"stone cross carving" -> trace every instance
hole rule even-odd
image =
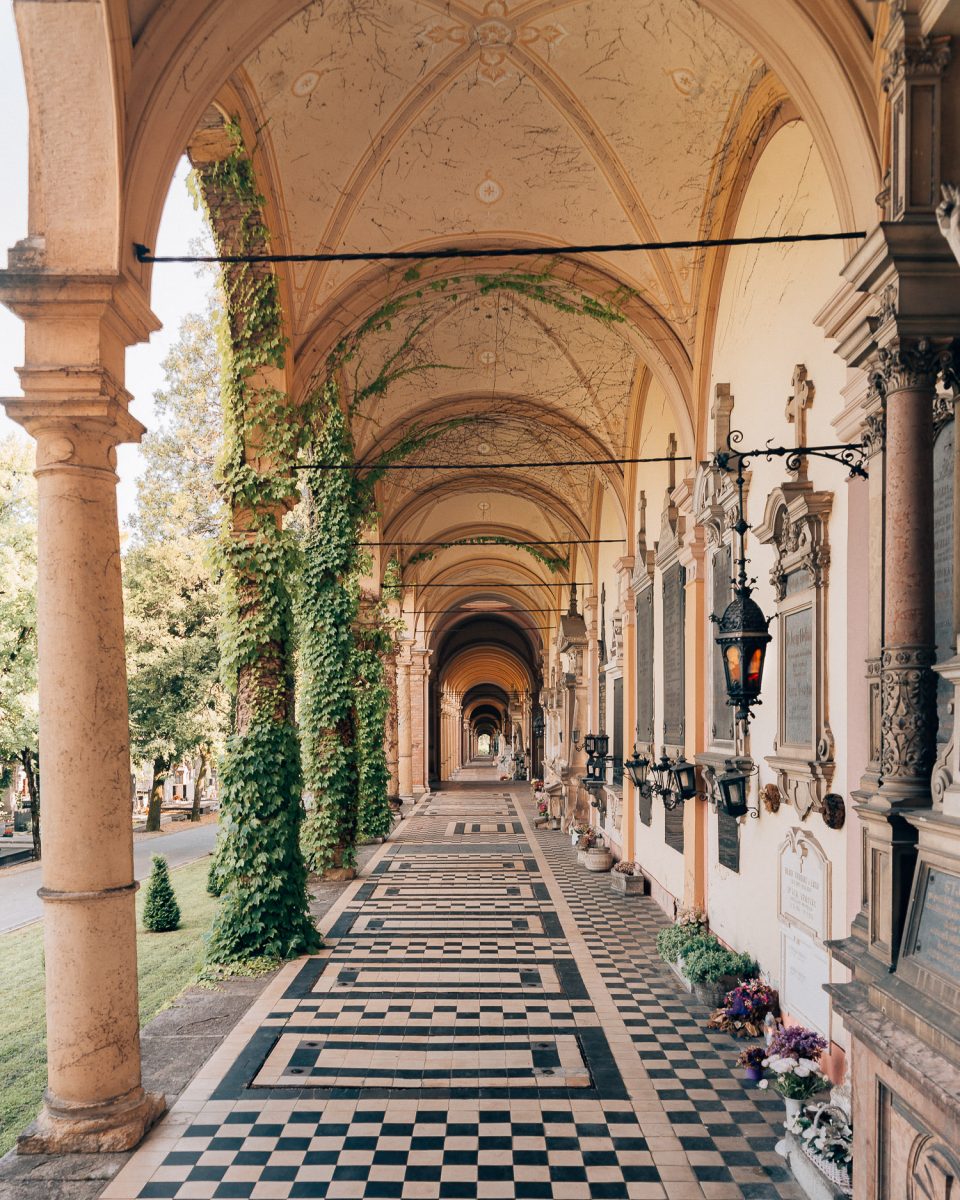
[[[799,448],[807,444],[806,439],[807,433],[806,410],[813,402],[815,391],[814,382],[808,378],[807,370],[804,364],[796,364],[792,379],[793,392],[786,404],[785,413],[788,422],[794,426],[794,446]],[[805,477],[806,465],[805,460],[801,460],[799,468],[794,474],[799,478]]]
[[[637,556],[640,560],[646,553],[646,513],[647,501],[645,491],[639,491],[638,508]]]
[[[672,492],[676,485],[676,465],[674,458],[677,452],[677,440],[675,434],[671,432],[668,438],[666,454],[670,460],[668,464],[669,472],[669,480],[668,491]]]

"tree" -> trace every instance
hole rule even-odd
[[[41,858],[41,846],[38,736],[36,604],[37,565],[36,532],[37,511],[35,483],[32,476],[32,456],[28,445],[12,435],[0,440],[0,763],[21,765],[25,773],[32,811],[34,855]]]
[[[146,891],[143,915],[143,926],[149,931],[161,933],[176,930],[179,925],[181,915],[170,878],[168,866],[165,857],[155,854],[152,858],[152,868]]]
[[[217,628],[219,619],[217,591],[208,562],[207,546],[216,536],[224,512],[215,479],[216,460],[223,438],[217,334],[222,318],[222,295],[212,288],[204,311],[184,317],[177,340],[162,363],[166,383],[153,397],[158,424],[144,439],[142,454],[146,467],[137,484],[137,510],[131,522],[135,546],[124,559],[127,590],[127,637],[132,746],[136,757],[152,761],[153,776],[146,828],[159,828],[163,787],[171,766],[192,753],[200,757],[191,819],[198,820],[201,785],[225,731],[227,702],[218,682]]]
[[[202,540],[183,536],[165,543],[137,547],[125,556],[124,570],[131,747],[137,760],[153,763],[153,778],[146,829],[159,829],[163,786],[171,767],[185,757],[216,742],[221,736],[226,714],[226,701],[219,680],[218,601],[206,562],[206,548]]]
[[[146,467],[137,484],[137,509],[131,523],[137,545],[150,544],[182,536],[216,538],[224,510],[216,482],[216,461],[223,439],[223,425],[218,331],[223,319],[221,294],[216,287],[210,291],[204,311],[184,317],[176,341],[163,361],[164,387],[153,394],[156,425],[145,436],[140,450]]]

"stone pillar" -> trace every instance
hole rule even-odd
[[[384,670],[389,692],[389,697],[385,728],[385,748],[387,768],[389,773],[388,796],[392,799],[400,796],[399,773],[398,697],[398,672],[396,646],[393,642],[391,651],[384,656]]]
[[[411,650],[411,663],[409,671],[410,719],[411,741],[411,768],[412,788],[415,795],[419,796],[427,790],[427,761],[428,743],[427,730],[428,708],[427,696],[428,676],[427,664],[430,652],[422,649]]]
[[[400,797],[404,802],[414,799],[412,765],[411,683],[410,678],[411,650],[409,643],[403,643],[397,662],[397,708],[398,730],[398,784]]]
[[[636,711],[636,611],[633,600],[632,579],[635,558],[631,555],[626,555],[616,560],[614,565],[618,575],[619,589],[619,604],[623,642],[622,652],[623,670],[623,743],[624,761],[631,756],[635,737]],[[625,799],[622,808],[621,844],[624,859],[633,860],[636,854],[636,804],[633,794],[633,788],[625,772],[622,787]]]
[[[128,723],[119,534],[116,499],[116,444],[139,440],[144,428],[128,413],[129,396],[106,363],[121,372],[125,346],[146,336],[153,322],[147,308],[121,313],[110,284],[54,280],[36,285],[54,292],[11,302],[18,280],[9,274],[3,281],[3,298],[27,323],[27,365],[20,372],[25,398],[5,401],[8,414],[36,439],[39,514],[38,611],[40,738],[43,772],[43,857],[42,861],[48,1081],[42,1115],[18,1140],[21,1153],[114,1152],[133,1147],[164,1109],[164,1096],[147,1094],[141,1086]],[[84,365],[53,367],[67,358]]]
[[[933,573],[932,414],[938,357],[927,343],[899,344],[881,350],[876,381],[886,399],[883,643],[881,666],[881,787],[859,812],[864,824],[874,896],[870,906],[867,940],[870,951],[888,968],[895,964],[901,941],[916,855],[916,831],[905,818],[908,811],[931,806],[930,777],[936,751],[936,698]]]

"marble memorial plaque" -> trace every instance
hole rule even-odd
[[[664,742],[668,745],[682,745],[684,738],[684,680],[685,676],[684,655],[685,569],[680,563],[675,563],[664,572],[662,581],[663,621],[662,641],[663,649],[663,668]]]
[[[794,829],[780,848],[779,862],[778,913],[781,922],[802,929],[815,938],[822,941],[829,937],[829,910],[828,863],[816,842],[798,829]]]
[[[947,659],[955,652],[953,622],[953,597],[955,558],[954,533],[953,527],[955,422],[951,421],[940,430],[934,445],[934,579],[935,633],[938,662]],[[953,697],[953,686],[949,681],[937,675],[937,694],[939,725],[937,739],[939,743],[948,742],[953,729],[953,721],[948,707]]]
[[[829,1036],[829,998],[823,987],[829,980],[829,953],[812,938],[801,930],[793,928],[781,928],[780,999],[782,1009],[793,1019],[808,1025],[825,1036]]]
[[[711,657],[712,736],[715,741],[732,741],[734,737],[734,710],[727,702],[726,680],[719,648],[715,647]],[[712,557],[713,613],[719,618],[725,610],[732,597],[731,576],[731,547],[727,544],[716,549]]]
[[[722,865],[735,872],[739,872],[740,862],[740,820],[721,809],[718,809],[717,817],[718,847],[718,862]]]
[[[664,808],[664,833],[665,843],[682,855],[684,847],[684,804],[679,804],[673,810]]]
[[[783,742],[796,746],[810,746],[813,738],[813,691],[814,673],[813,608],[804,608],[783,615],[781,619],[782,634],[783,692]]]
[[[654,735],[654,634],[653,587],[647,587],[637,597],[636,606],[637,620],[637,729],[641,743],[652,743]]]
[[[643,825],[650,826],[652,822],[652,808],[653,798],[651,793],[646,794],[640,793],[638,797],[639,819]]]
[[[918,963],[954,984],[960,976],[960,876],[936,867],[930,867],[926,875],[916,936],[911,953]]]

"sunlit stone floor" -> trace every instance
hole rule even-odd
[[[648,899],[615,897],[606,878],[579,869],[569,839],[556,832],[533,832],[529,787],[497,783],[492,769],[480,766],[419,805],[326,920],[327,945],[320,955],[288,965],[104,1194],[104,1200],[327,1197],[470,1198],[792,1198],[801,1196],[774,1151],[781,1103],[745,1086],[735,1074],[736,1043],[704,1030],[706,1012],[678,990],[655,952],[654,937],[664,918]]]

